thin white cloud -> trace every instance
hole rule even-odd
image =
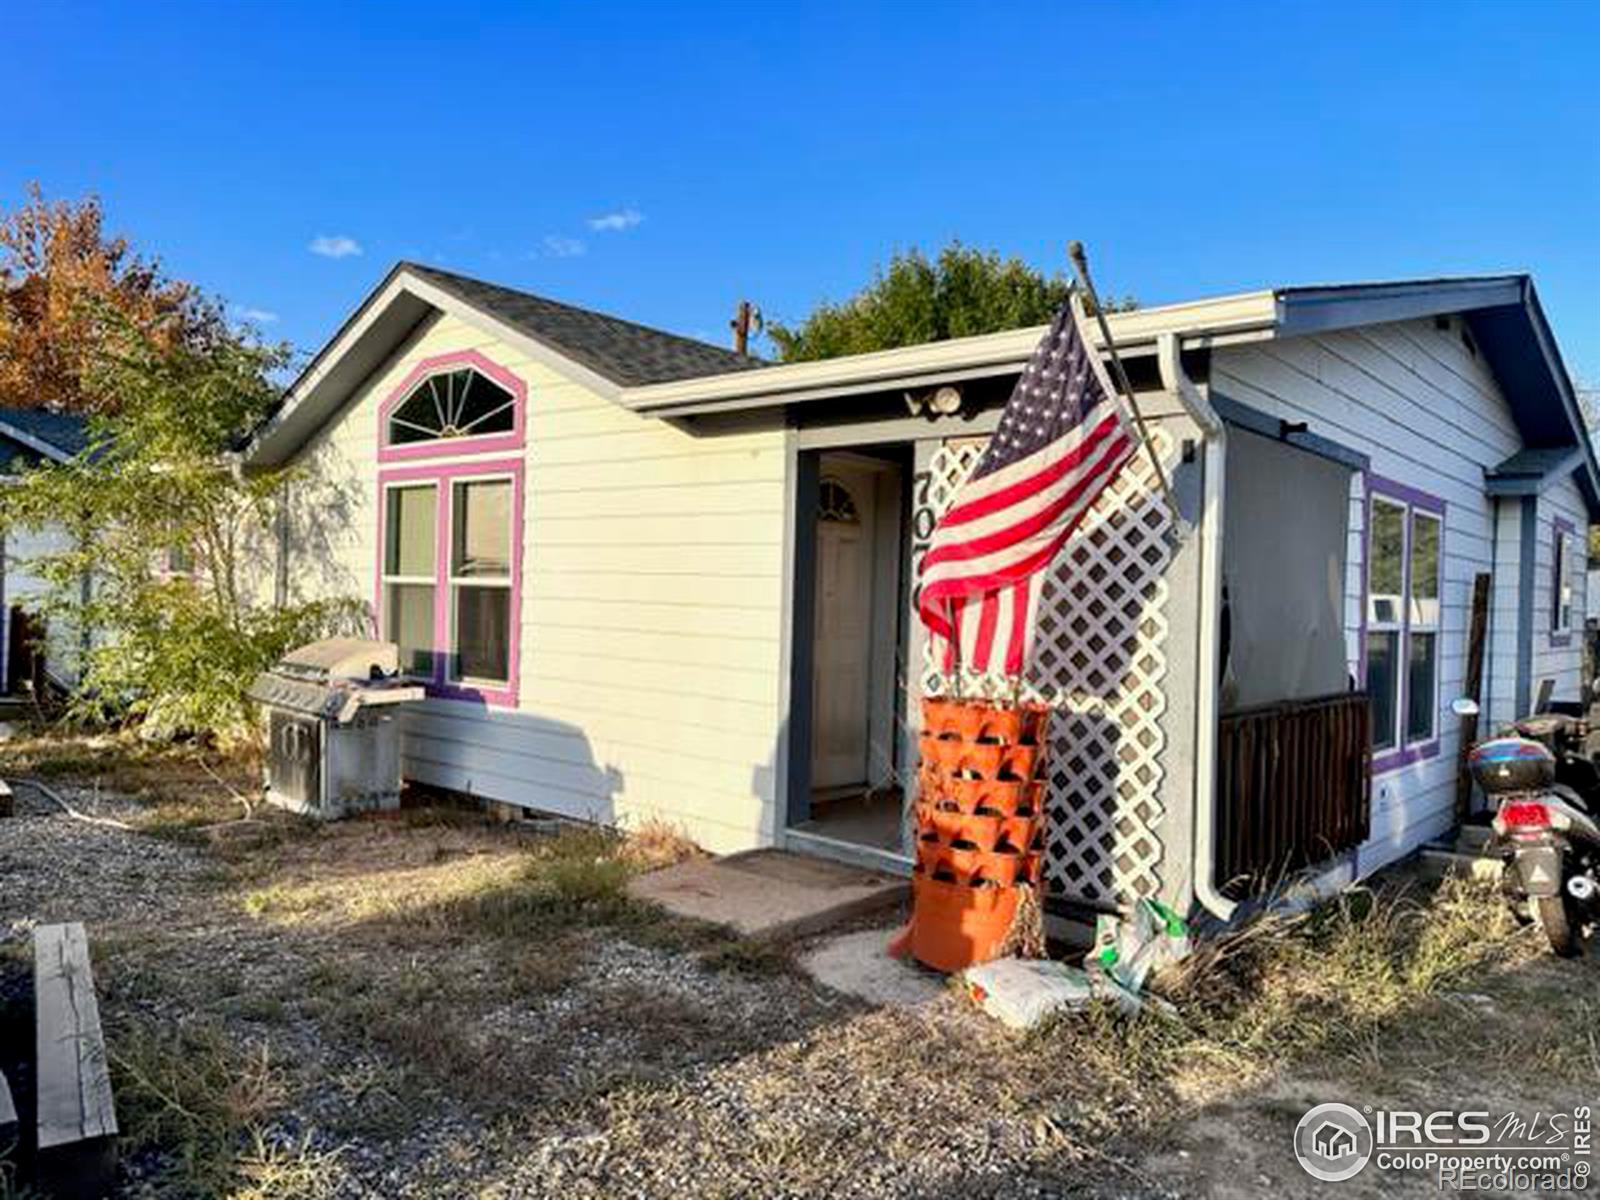
[[[636,209],[629,207],[590,218],[586,222],[590,229],[599,232],[622,232],[638,226],[644,219],[643,214]]]
[[[571,258],[585,255],[587,248],[586,243],[580,239],[558,234],[549,234],[543,239],[540,257]]]
[[[242,307],[237,310],[237,314],[242,320],[256,324],[269,324],[276,323],[280,318],[277,312],[256,307]]]
[[[314,254],[328,258],[337,259],[362,255],[363,249],[353,237],[342,235],[318,235],[309,245],[309,250]]]

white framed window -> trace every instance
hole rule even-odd
[[[404,671],[431,684],[438,694],[516,705],[520,608],[519,552],[522,464],[501,460],[479,464],[455,463],[407,470],[382,478],[382,553],[378,595],[380,636],[397,644]]]
[[[512,516],[514,482],[510,474],[453,479],[450,505],[451,549],[448,580],[451,640],[449,662],[449,679],[471,684],[505,685],[510,680],[511,626],[514,616],[512,600],[513,521]]]
[[[409,674],[431,679],[436,673],[437,528],[440,489],[436,482],[386,484],[384,494],[385,541],[381,585],[382,637],[398,644],[401,668]]]
[[[387,441],[393,445],[512,432],[515,428],[517,399],[513,392],[471,366],[450,370],[442,370],[421,379],[394,406],[387,419]]]
[[[1371,707],[1374,772],[1438,752],[1439,694],[1444,503],[1407,487],[1374,479],[1369,503],[1367,535],[1367,597],[1364,639],[1365,676]]]

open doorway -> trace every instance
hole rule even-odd
[[[810,677],[807,805],[796,831],[895,855],[902,852],[903,794],[899,780],[897,721],[901,685],[898,650],[904,637],[906,470],[902,454],[891,448],[878,451],[830,451],[817,454],[815,497],[810,525]]]

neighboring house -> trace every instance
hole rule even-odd
[[[0,664],[0,679],[8,688],[24,665],[20,660],[26,652],[17,623],[17,610],[25,611],[45,626],[45,670],[60,683],[69,686],[77,679],[81,652],[78,626],[59,617],[46,622],[38,609],[49,586],[37,573],[36,560],[64,550],[67,535],[59,525],[10,530],[0,537]],[[65,462],[81,452],[87,443],[87,424],[81,416],[28,409],[0,408],[0,479],[42,462]]]
[[[662,817],[718,852],[773,844],[903,868],[909,861],[902,811],[915,789],[917,698],[937,686],[912,609],[915,564],[937,517],[977,458],[1041,330],[1021,330],[812,363],[766,365],[707,345],[436,269],[399,264],[313,360],[246,452],[250,463],[300,465],[280,526],[281,594],[371,596],[381,636],[396,640],[434,695],[405,719],[407,776],[517,805],[620,823]],[[1145,893],[1228,912],[1234,873],[1322,862],[1336,879],[1365,875],[1455,824],[1459,724],[1447,707],[1464,686],[1473,577],[1492,573],[1482,691],[1487,723],[1524,710],[1544,679],[1560,700],[1578,695],[1582,531],[1600,512],[1600,488],[1566,373],[1528,277],[1510,276],[1262,291],[1111,315],[1110,320],[1185,517],[1176,531],[1142,453],[1106,492],[1052,574],[1028,694],[1056,704],[1046,875],[1052,906],[1071,913],[1116,908]]]

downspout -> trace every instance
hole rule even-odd
[[[1216,792],[1216,765],[1222,598],[1221,550],[1225,492],[1226,431],[1224,423],[1183,368],[1177,335],[1169,333],[1157,337],[1157,358],[1163,387],[1175,396],[1201,431],[1204,445],[1202,506],[1199,527],[1199,596],[1197,630],[1192,878],[1197,901],[1221,921],[1230,920],[1237,905],[1219,893],[1214,880]]]

